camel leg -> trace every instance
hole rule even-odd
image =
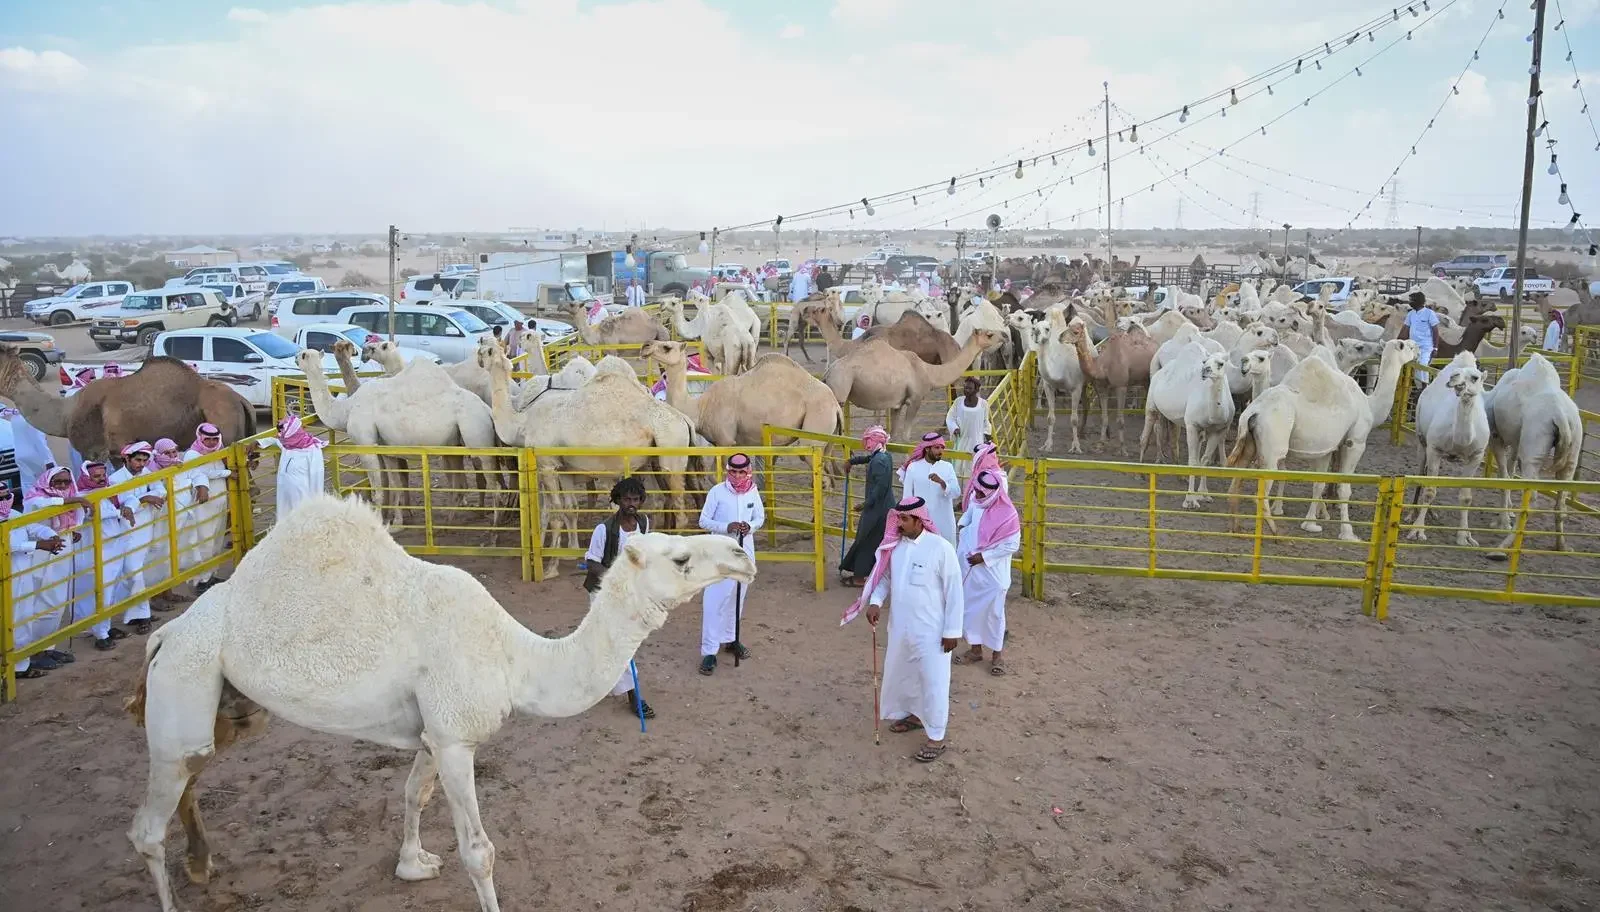
[[[1339,499],[1340,529],[1338,537],[1345,542],[1359,542],[1349,518],[1349,504],[1352,488],[1348,482],[1340,482],[1336,488]],[[1364,452],[1366,444],[1364,440],[1348,442],[1339,459],[1338,472],[1348,475],[1354,473]]]
[[[1203,452],[1200,440],[1200,428],[1194,423],[1186,422],[1185,428],[1188,451],[1188,464],[1192,467],[1200,466],[1200,458]],[[1203,492],[1196,494],[1197,477],[1191,474],[1188,478],[1188,492],[1182,504],[1184,509],[1191,509],[1198,508],[1205,501],[1210,499]]]
[[[420,841],[420,814],[432,797],[437,771],[437,767],[431,754],[425,749],[417,752],[405,786],[405,811],[403,837],[396,873],[397,878],[408,881],[418,881],[439,877],[442,862],[439,857],[422,849]]]
[[[1437,489],[1428,485],[1421,490],[1416,511],[1411,522],[1407,527],[1407,539],[1413,541],[1426,541],[1426,519],[1428,510],[1434,499]],[[1429,476],[1437,476],[1440,463],[1440,455],[1430,448],[1426,453],[1424,475]]]
[[[1102,435],[1101,440],[1102,444],[1108,443],[1110,423],[1109,414],[1109,388],[1101,384],[1097,384],[1095,389],[1100,402],[1102,417]]]
[[[1047,430],[1047,435],[1043,448],[1048,452],[1053,450],[1053,443],[1054,427],[1056,422],[1055,409],[1055,391],[1052,385],[1047,382],[1042,384],[1042,394],[1046,402],[1044,407],[1048,415]],[[1074,404],[1073,417],[1076,417],[1076,407]]]
[[[1144,462],[1148,444],[1154,430],[1155,431],[1157,460],[1160,461],[1162,442],[1162,430],[1161,425],[1163,418],[1157,414],[1153,400],[1147,398],[1147,402],[1139,441],[1138,462]]]
[[[1512,545],[1515,537],[1513,514],[1511,507],[1512,490],[1508,488],[1503,491],[1501,519],[1501,527],[1506,535],[1495,551],[1490,554],[1491,559],[1505,559],[1505,553]],[[1505,448],[1491,446],[1491,450],[1493,454],[1499,477],[1505,479],[1513,478],[1514,470],[1512,458]],[[1561,505],[1558,500],[1558,549],[1561,541],[1559,532],[1563,518],[1560,514]]]
[[[1465,486],[1459,489],[1458,503],[1460,507],[1460,524],[1456,542],[1458,546],[1467,547],[1475,547],[1479,544],[1471,533],[1470,522],[1471,505],[1473,500],[1473,489]],[[1469,471],[1463,474],[1467,477],[1478,474],[1482,460],[1481,455],[1472,464]]]
[[[384,466],[383,457],[365,454],[359,457],[368,478],[371,498],[373,504],[379,511],[381,516],[385,504],[385,500],[383,488],[385,483]]]
[[[1264,518],[1270,534],[1277,535],[1277,529],[1273,512],[1269,509],[1264,512]],[[1262,491],[1262,499],[1270,504],[1272,491],[1274,484],[1273,480],[1266,478]],[[1275,471],[1281,468],[1281,460],[1263,459],[1263,469]]]
[[[1312,533],[1322,533],[1322,526],[1316,521],[1318,516],[1318,507],[1327,483],[1318,481],[1311,484],[1311,497],[1306,516],[1300,527],[1305,531]],[[1334,454],[1330,453],[1326,456],[1312,460],[1310,471],[1324,473],[1328,471]]]
[[[1126,405],[1127,393],[1127,386],[1117,388],[1118,418],[1118,441],[1119,455],[1125,452]]]
[[[1082,446],[1080,436],[1081,423],[1080,416],[1080,403],[1084,387],[1080,385],[1069,392],[1071,441],[1068,452],[1075,454],[1082,454]],[[1054,418],[1052,406],[1052,423]]]
[[[437,760],[440,780],[452,812],[461,860],[473,882],[478,897],[480,912],[500,912],[492,877],[495,857],[495,848],[482,825],[474,779],[474,748],[465,745],[453,744],[441,747],[429,745]]]

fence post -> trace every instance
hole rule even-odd
[[[1413,364],[1404,364],[1395,388],[1394,401],[1391,407],[1390,436],[1392,445],[1398,446],[1402,445],[1404,425],[1408,409],[1410,389],[1412,384]]]
[[[528,471],[527,458],[528,449],[522,448],[517,450],[516,463],[516,489],[518,493],[519,548],[521,563],[521,577],[524,582],[534,581],[533,563],[533,545],[531,539],[530,512],[530,500],[527,494],[527,483]]]
[[[521,488],[523,503],[531,506],[524,509],[528,516],[531,559],[531,578],[536,582],[544,582],[543,555],[544,539],[543,534],[545,521],[542,515],[543,505],[539,499],[540,485],[537,450],[524,447],[519,453],[519,461],[523,463]]]
[[[1047,521],[1048,515],[1048,467],[1044,459],[1033,459],[1033,484],[1030,498],[1033,504],[1034,545],[1034,553],[1032,585],[1034,598],[1041,601],[1044,597],[1044,584],[1046,568],[1046,548],[1048,533]]]
[[[1522,495],[1512,541],[1511,550],[1508,557],[1505,592],[1508,596],[1513,593],[1523,551],[1527,521],[1535,490],[1531,486],[1522,488]],[[1564,492],[1557,492],[1556,497],[1561,497]]]
[[[1385,520],[1388,514],[1394,486],[1394,477],[1384,476],[1379,481],[1373,516],[1362,596],[1362,614],[1369,617],[1374,615],[1384,549],[1383,545],[1387,524]]]
[[[166,498],[169,573],[168,578],[168,590],[175,586],[181,570],[178,529],[177,476],[174,474],[167,477],[164,482]]]
[[[232,533],[235,564],[254,543],[253,512],[253,501],[250,494],[252,483],[248,461],[247,450],[252,444],[237,442],[230,447],[233,453],[231,478],[226,490],[229,501],[229,526]]]
[[[1581,377],[1583,370],[1587,327],[1580,325],[1574,328],[1572,359],[1567,386],[1568,395],[1575,398],[1581,385]],[[1559,348],[1559,339],[1556,347]]]
[[[16,700],[16,688],[15,669],[11,656],[15,648],[12,559],[9,543],[12,524],[0,524],[0,534],[5,536],[4,547],[0,547],[0,675],[4,675],[0,687],[0,703],[8,703]],[[69,556],[68,561],[69,572],[71,562]]]
[[[1384,521],[1383,539],[1380,570],[1373,616],[1377,621],[1387,620],[1391,585],[1397,558],[1399,534],[1403,517],[1402,515],[1408,479],[1404,476],[1393,476],[1390,500]]]
[[[421,468],[421,495],[419,499],[424,514],[424,540],[427,547],[431,548],[435,545],[434,526],[434,509],[431,484],[431,458],[427,450],[421,450],[420,454]],[[399,493],[404,495],[409,502],[409,492],[402,489]],[[404,509],[400,514],[402,518],[400,526],[404,525]],[[401,477],[409,480],[410,474],[405,472]],[[465,466],[465,459],[462,460],[463,470]]]
[[[812,546],[814,554],[815,582],[815,591],[820,592],[825,591],[826,581],[825,540],[824,527],[823,462],[824,447],[813,446],[811,459],[812,471],[812,500],[813,508],[812,531]],[[764,429],[764,436],[770,439],[770,433]],[[775,522],[769,520],[769,527],[775,527]]]

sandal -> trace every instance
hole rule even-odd
[[[37,668],[43,671],[49,671],[54,670],[60,667],[61,663],[42,652],[33,656],[31,660],[30,667]]]
[[[152,627],[152,621],[149,619],[139,619],[128,623],[133,632],[141,636],[148,635]]]
[[[938,760],[944,752],[947,746],[947,742],[941,742],[936,745],[925,745],[913,756],[917,762],[928,763]]]
[[[36,667],[31,667],[27,670],[14,673],[17,680],[29,680],[42,678],[46,676],[48,672],[44,669]]]
[[[975,653],[970,651],[965,653],[958,653],[952,657],[952,662],[957,665],[976,664],[982,662],[982,656],[981,652]]]
[[[1008,674],[1005,665],[1002,663],[993,663],[988,673],[992,676],[1003,676]]]
[[[116,645],[115,641],[112,637],[109,636],[95,640],[94,645],[97,650],[104,651],[108,651],[114,649]]]
[[[114,641],[127,638],[130,634],[124,629],[112,627],[109,632],[107,639]],[[101,647],[105,649],[110,647]]]
[[[715,654],[710,656],[704,656],[701,661],[698,670],[699,674],[706,676],[712,675],[716,669],[717,661]]]
[[[657,715],[648,702],[638,698],[635,691],[628,691],[628,700],[630,709],[635,716],[641,716],[646,719],[653,719]]]
[[[48,649],[41,652],[39,655],[47,656],[62,664],[70,664],[76,661],[75,656],[69,653],[53,649]]]
[[[889,726],[888,730],[893,733],[905,733],[917,730],[922,730],[924,727],[920,721],[914,721],[910,719],[901,719],[894,722]]]
[[[741,661],[749,659],[751,654],[749,649],[742,644],[736,641],[725,646],[724,651],[733,654]]]

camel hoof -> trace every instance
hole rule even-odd
[[[1338,537],[1341,541],[1355,543],[1361,543],[1362,541],[1352,530],[1341,531]]]
[[[1285,514],[1281,503],[1274,503],[1270,510],[1270,514],[1273,516],[1281,516]]]
[[[429,852],[419,849],[416,859],[408,860],[402,859],[396,869],[396,877],[404,881],[413,882],[434,879],[440,876],[442,863],[439,857]]]
[[[1198,497],[1186,497],[1182,503],[1182,509],[1198,509],[1202,504],[1202,498]]]
[[[214,871],[214,867],[209,857],[197,868],[193,859],[187,860],[186,869],[189,880],[192,884],[203,885],[209,882]]]
[[[1412,541],[1427,541],[1426,531],[1421,528],[1411,528],[1406,535],[1407,540]]]
[[[1075,443],[1068,448],[1068,452],[1072,454],[1077,454],[1081,455],[1083,451],[1081,444]]]
[[[1301,527],[1304,531],[1312,533],[1321,533],[1323,529],[1322,525],[1313,521],[1306,521],[1301,524]]]
[[[1457,536],[1456,545],[1462,547],[1478,547],[1478,543],[1474,537],[1468,534],[1462,534]]]
[[[1508,560],[1508,555],[1502,550],[1497,550],[1488,552],[1486,556],[1490,561],[1503,562]]]

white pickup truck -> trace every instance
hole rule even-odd
[[[1473,280],[1480,296],[1508,296],[1512,294],[1515,286],[1516,268],[1508,266],[1494,268],[1482,276]],[[1524,293],[1548,293],[1555,290],[1556,284],[1553,278],[1539,276],[1530,270],[1524,273]]]
[[[127,295],[134,291],[133,283],[125,281],[103,281],[76,285],[59,295],[30,301],[24,305],[24,315],[36,323],[60,326],[92,319],[95,311],[117,307]]]

